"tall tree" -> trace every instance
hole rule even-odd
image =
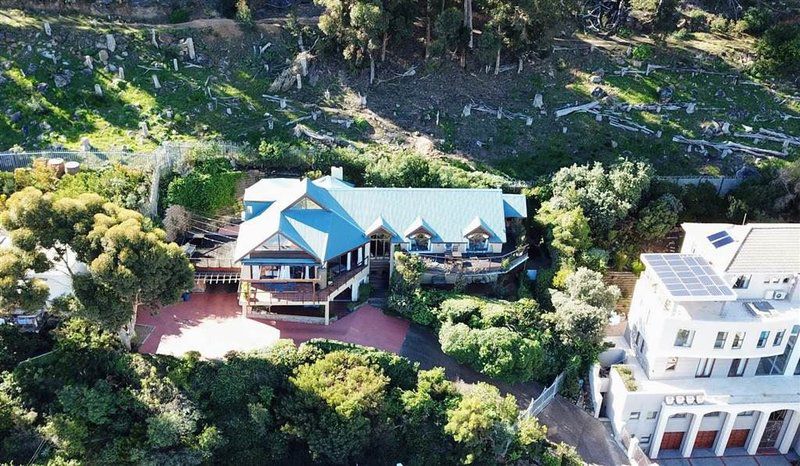
[[[174,243],[166,243],[164,231],[153,227],[151,222],[140,214],[108,203],[104,208],[105,213],[96,215],[94,227],[87,236],[92,259],[88,265],[90,274],[77,279],[76,295],[80,300],[87,314],[108,328],[122,328],[121,336],[126,346],[130,347],[130,339],[133,335],[136,313],[141,305],[153,309],[177,301],[182,293],[193,287],[193,272],[185,253]]]
[[[3,248],[0,252],[0,316],[9,315],[15,311],[20,310],[28,312],[37,311],[45,306],[49,293],[49,287],[44,280],[31,277],[32,272],[41,272],[48,269],[46,258],[41,255],[28,253],[16,248]]]

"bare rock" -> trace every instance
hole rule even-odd
[[[71,76],[66,73],[60,73],[62,74],[57,74],[53,76],[55,86],[58,88],[62,88],[70,84],[71,80]]]
[[[21,121],[22,117],[22,115],[20,111],[19,111],[12,113],[9,117],[11,122],[14,123]]]
[[[592,90],[591,94],[593,98],[597,99],[601,99],[607,96],[608,95],[606,91],[601,87],[597,86]]]
[[[660,102],[665,103],[670,102],[674,94],[674,89],[670,86],[666,86],[658,89],[658,97]]]
[[[109,55],[108,51],[104,49],[101,49],[98,53],[98,58],[103,64],[107,64],[108,63]]]
[[[596,75],[597,74],[590,76],[590,79],[589,79],[592,84],[600,84],[603,80],[602,76]]]
[[[42,93],[46,91],[48,87],[48,84],[43,82],[37,84],[36,88],[39,93]]]

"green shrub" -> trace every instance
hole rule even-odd
[[[171,11],[169,15],[168,20],[171,24],[175,24],[187,22],[189,20],[190,14],[189,10],[182,8],[176,8]]]
[[[622,380],[627,390],[631,392],[634,392],[638,390],[638,385],[629,366],[622,365],[614,365],[612,368],[618,373]]]
[[[730,21],[725,18],[720,16],[716,16],[711,20],[710,24],[710,28],[711,32],[719,34],[727,34],[730,30],[731,25]]]
[[[417,381],[418,364],[396,354],[373,348],[334,340],[320,339],[313,339],[304,343],[304,346],[318,350],[325,354],[341,351],[359,355],[371,364],[373,364],[381,368],[382,372],[391,378],[391,385],[404,389],[411,389],[416,385]]]
[[[796,77],[800,71],[800,23],[782,23],[768,29],[756,45],[756,51],[757,59],[753,69],[755,73],[762,76],[775,76]]]
[[[236,17],[237,21],[247,24],[251,24],[253,21],[252,14],[247,0],[236,0]]]
[[[745,33],[756,36],[763,34],[773,23],[773,16],[770,9],[763,7],[752,7],[747,9],[742,18],[736,23],[735,28],[736,32]]]
[[[520,334],[506,328],[493,327],[485,329],[472,329],[462,323],[455,324],[445,323],[438,334],[443,353],[451,356],[460,363],[468,365],[478,371],[493,378],[510,383],[521,382],[531,380],[540,367],[542,359],[542,353],[541,346],[538,341],[524,337]]]
[[[637,60],[644,61],[650,59],[653,55],[653,51],[651,46],[645,45],[638,45],[633,48],[632,53],[632,57]]]
[[[202,161],[187,175],[173,179],[167,189],[167,200],[169,205],[176,204],[181,205],[192,212],[205,215],[212,215],[223,209],[234,207],[237,203],[236,194],[236,185],[242,173],[231,170],[229,160],[222,158]]]
[[[58,197],[75,197],[86,192],[93,192],[98,194],[110,201],[133,210],[139,210],[148,203],[150,188],[149,176],[139,170],[118,165],[98,170],[83,170],[74,175],[64,175],[58,182],[55,192]]]

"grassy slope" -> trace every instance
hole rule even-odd
[[[329,120],[305,121],[309,126],[357,141],[406,142],[419,132],[437,141],[440,150],[465,156],[525,180],[572,163],[595,160],[610,161],[624,155],[650,159],[662,174],[731,173],[743,162],[734,156],[722,161],[684,153],[686,148],[670,141],[673,134],[698,136],[703,120],[730,121],[738,131],[741,124],[800,134],[800,120],[781,120],[781,113],[800,115],[800,103],[770,94],[763,85],[733,84],[729,78],[656,72],[648,77],[612,76],[626,47],[605,45],[589,54],[589,37],[577,36],[565,45],[575,50],[556,53],[520,74],[510,71],[495,77],[470,67],[464,72],[450,62],[431,63],[418,69],[417,75],[368,87],[365,72],[353,73],[332,57],[315,59],[313,86],[307,81],[302,90],[291,89],[285,95],[294,101],[320,104],[328,111],[357,121],[349,130]],[[168,139],[198,139],[217,138],[256,144],[262,138],[291,138],[285,122],[308,113],[298,105],[284,111],[261,97],[297,49],[294,39],[278,28],[263,26],[258,30],[246,29],[227,23],[189,28],[159,28],[176,39],[193,36],[204,68],[171,69],[172,59],[178,57],[177,47],[153,48],[148,29],[123,26],[100,26],[83,17],[49,17],[57,44],[49,44],[41,25],[44,18],[12,10],[0,13],[0,32],[14,35],[17,46],[0,48],[0,61],[11,65],[4,75],[11,80],[0,87],[0,149],[19,144],[29,148],[58,144],[76,148],[83,135],[99,148],[120,147],[147,150]],[[659,139],[615,129],[584,114],[571,115],[556,122],[551,112],[558,107],[589,100],[588,73],[600,67],[608,73],[603,88],[622,101],[654,103],[658,87],[670,85],[676,89],[676,102],[697,101],[699,105],[715,107],[713,111],[629,114],[634,119],[665,134]],[[734,61],[753,44],[699,33],[688,40],[657,44],[652,62],[730,71]],[[92,75],[81,74],[83,55],[96,55],[105,32],[114,32],[120,48],[111,62],[125,67],[127,83],[115,82],[113,74],[96,67]],[[535,116],[532,126],[473,112],[470,118],[460,117],[463,106],[471,101]],[[388,79],[421,60],[406,61],[392,55],[379,69],[379,78]],[[66,68],[76,72],[71,84],[62,90],[55,87],[51,75]],[[539,115],[531,105],[534,93],[543,92],[547,114]],[[150,72],[139,66],[169,68],[156,72],[164,88],[155,91]],[[145,140],[137,134],[140,120],[147,122],[151,137]],[[261,57],[253,53],[251,45],[273,44]],[[41,50],[56,50],[58,65],[40,55]],[[358,108],[356,94],[368,95],[368,110]],[[23,113],[22,121],[12,124],[9,116],[17,110]],[[273,130],[266,129],[267,112],[277,120]],[[103,98],[93,95],[95,82],[105,89]],[[41,94],[35,90],[38,82],[48,82],[49,88]],[[709,57],[700,63],[694,57],[701,51]],[[713,97],[719,88],[727,92],[724,99]],[[37,125],[46,120],[52,128],[50,132]],[[164,116],[168,107],[176,115],[172,120]],[[37,68],[34,73],[25,73],[33,62]],[[207,97],[206,84],[216,100]],[[332,94],[327,100],[322,96],[326,89]]]

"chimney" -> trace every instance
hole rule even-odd
[[[332,166],[331,169],[331,177],[339,180],[343,180],[343,169],[342,167]]]

